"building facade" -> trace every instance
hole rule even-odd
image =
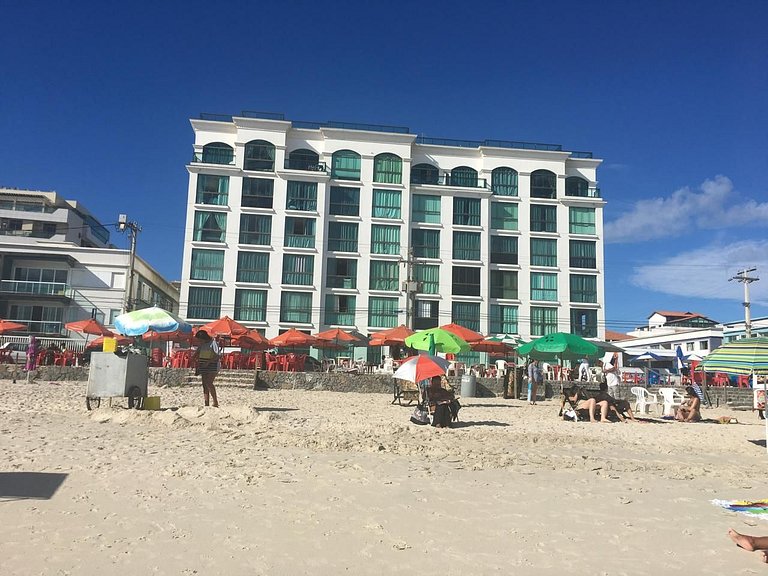
[[[116,316],[126,309],[157,305],[173,311],[178,309],[179,291],[137,255],[133,266],[134,278],[131,296],[126,294],[127,279],[130,272],[130,251],[115,248],[110,242],[110,232],[80,204],[64,199],[55,192],[35,191],[0,188],[0,317],[27,325],[29,334],[52,336],[66,336],[64,325],[68,322],[93,317],[110,326]]]
[[[483,333],[509,332],[527,338],[561,330],[602,338],[604,330],[603,255],[603,202],[596,184],[597,161],[591,154],[563,151],[559,146],[500,141],[475,142],[424,138],[398,127],[285,121],[280,115],[243,114],[236,117],[203,116],[191,122],[195,133],[194,156],[190,164],[180,314],[194,324],[227,315],[272,337],[291,327],[311,332],[337,326],[368,333],[405,323],[418,329],[454,322]]]

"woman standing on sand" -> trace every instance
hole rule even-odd
[[[193,356],[196,363],[196,374],[201,375],[204,395],[204,400],[205,406],[209,406],[209,397],[213,402],[213,407],[218,407],[218,401],[214,381],[219,369],[219,364],[220,348],[214,339],[204,330],[199,330],[194,337],[201,342]]]

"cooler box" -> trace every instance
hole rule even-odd
[[[130,395],[128,391],[137,386],[141,396],[147,397],[148,367],[148,358],[143,355],[130,353],[124,356],[119,356],[115,353],[99,352],[91,353],[87,395],[89,398],[126,397]]]

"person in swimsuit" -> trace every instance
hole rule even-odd
[[[196,333],[195,337],[200,343],[193,355],[196,367],[196,374],[201,374],[205,406],[209,406],[210,399],[213,403],[213,407],[218,407],[218,403],[216,389],[214,385],[214,381],[219,369],[219,363],[220,349],[216,341],[204,330],[200,330]]]

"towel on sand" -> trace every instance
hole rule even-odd
[[[712,500],[713,504],[724,508],[730,511],[741,513],[746,515],[759,517],[768,521],[768,499],[762,500],[754,500],[750,501],[734,500]]]

